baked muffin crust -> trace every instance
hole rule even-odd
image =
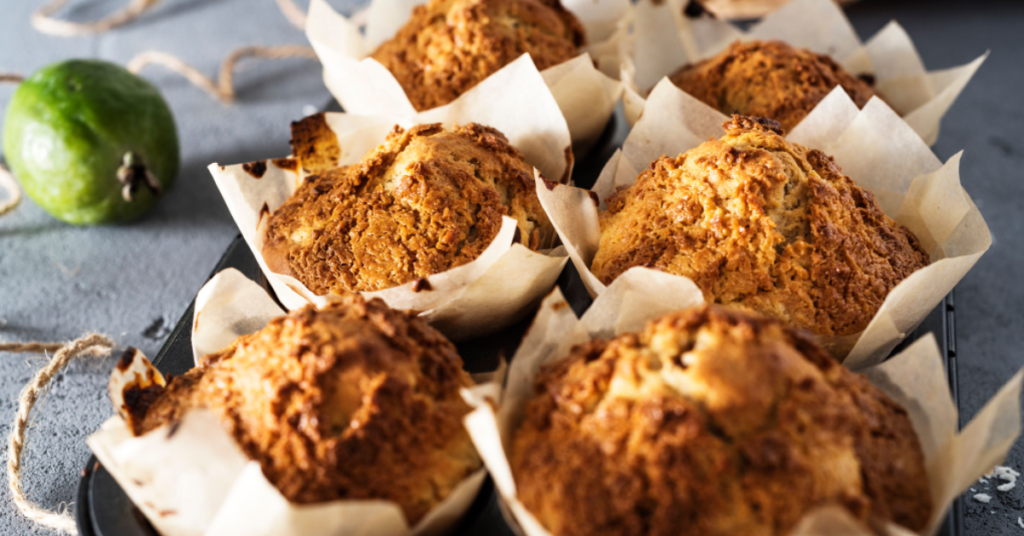
[[[529,53],[539,71],[576,57],[586,42],[584,29],[572,13],[562,7],[559,0],[431,0],[416,7],[410,19],[392,39],[382,44],[370,55],[394,75],[417,110],[421,111],[447,104],[489,76],[525,53]]]
[[[846,370],[806,337],[773,321],[719,306],[705,306],[667,315],[649,323],[642,332],[579,345],[564,359],[541,369],[521,427],[515,432],[510,459],[520,501],[553,535],[784,535],[809,511],[823,505],[839,505],[862,520],[872,517],[887,519],[918,532],[927,523],[932,507],[921,447],[906,412],[859,375]]]
[[[786,131],[792,130],[813,108],[837,86],[842,86],[858,107],[863,107],[874,94],[871,86],[862,79],[851,75],[828,56],[793,47],[781,41],[736,41],[718,55],[695,64],[683,66],[669,77],[671,82],[684,91],[723,113],[765,117],[778,121]]]
[[[294,276],[315,294],[384,290],[471,262],[485,250],[500,230],[504,214],[516,219],[521,243],[535,250],[549,246],[556,235],[536,195],[533,169],[498,130],[477,124],[458,126],[448,132],[439,123],[403,129],[396,126],[385,142],[356,165],[335,168],[307,178],[297,191],[270,216],[263,253],[269,267],[275,272]]]
[[[728,133],[719,140],[712,139],[678,157],[661,157],[639,176],[635,184],[612,195],[607,201],[608,210],[600,215],[601,239],[591,270],[606,285],[632,266],[645,266],[688,277],[698,285],[709,302],[741,306],[820,335],[851,335],[864,330],[890,291],[914,271],[928,265],[929,257],[911,231],[884,215],[871,193],[857,186],[827,154],[786,141],[775,122],[737,116],[723,125]]]
[[[137,435],[180,419],[191,408],[205,408],[213,412],[247,455],[260,463],[264,474],[291,502],[303,504],[342,499],[383,499],[397,502],[411,525],[417,522],[481,464],[461,420],[470,410],[459,394],[460,388],[473,385],[454,346],[422,319],[388,308],[382,300],[350,295],[319,310],[310,306],[274,319],[264,329],[236,340],[230,347],[207,357],[203,365],[170,380],[166,388],[143,408],[132,408],[134,414],[144,414],[133,430]]]

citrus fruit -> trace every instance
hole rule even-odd
[[[28,196],[54,217],[77,226],[127,221],[143,215],[172,184],[179,166],[179,145],[173,116],[165,100],[153,85],[116,64],[95,60],[71,60],[45,67],[24,80],[15,92],[8,106],[3,131],[3,146],[6,160]]]

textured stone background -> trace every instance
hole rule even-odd
[[[161,88],[177,117],[184,165],[173,189],[152,214],[132,225],[79,229],[56,222],[27,199],[14,214],[0,219],[0,340],[67,340],[91,330],[106,333],[123,346],[134,345],[153,357],[236,231],[205,168],[210,162],[232,163],[288,153],[288,123],[328,100],[316,62],[298,59],[267,63],[246,62],[237,76],[238,102],[228,108],[176,76],[154,66],[143,74]],[[1024,103],[1020,91],[1024,84],[1024,4],[1014,1],[994,2],[865,0],[849,9],[856,28],[866,38],[892,19],[898,19],[917,42],[926,65],[934,69],[962,64],[991,48],[992,55],[949,114],[935,150],[943,160],[963,148],[963,183],[987,218],[996,244],[957,289],[962,408],[968,419],[1023,362],[1024,285],[1019,276],[1024,257],[1024,221],[1019,208],[1024,197]],[[70,57],[96,57],[125,64],[135,53],[152,48],[177,54],[207,73],[215,73],[223,56],[243,44],[305,43],[305,37],[280,14],[272,0],[165,0],[142,20],[99,37],[61,38],[39,35],[27,24],[31,13],[43,0],[6,0],[0,3],[0,70],[28,74],[46,64]],[[28,496],[51,509],[73,500],[80,471],[89,455],[83,439],[111,413],[104,388],[111,361],[75,364],[59,377],[35,416],[26,461]],[[1018,532],[1017,518],[1024,514],[1024,488],[1003,493],[977,486],[996,497],[990,506],[966,500],[968,535]],[[4,353],[0,357],[0,435],[7,436],[19,390],[43,361]],[[0,487],[0,534],[45,534],[15,512],[5,485]],[[119,8],[125,0],[77,0],[61,14],[70,20],[92,20]],[[1009,464],[1020,470],[1024,451],[1018,443]],[[13,88],[0,85],[0,105],[5,107]],[[343,11],[357,3],[332,2]]]

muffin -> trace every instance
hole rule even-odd
[[[927,524],[932,508],[922,449],[906,412],[861,376],[842,367],[806,337],[774,321],[719,306],[705,306],[667,315],[648,324],[643,331],[576,346],[568,357],[540,370],[523,422],[513,437],[510,460],[520,502],[554,535],[786,535],[810,510],[827,505],[841,506],[858,519],[881,518],[918,532]]]
[[[137,435],[180,420],[189,409],[204,408],[215,414],[248,457],[259,462],[265,477],[289,500],[300,505],[335,500],[383,499],[398,503],[410,524],[415,524],[481,464],[461,419],[470,411],[458,391],[473,384],[452,344],[422,320],[387,307],[382,300],[350,295],[319,310],[310,306],[274,319],[262,330],[239,338],[226,349],[206,357],[202,365],[170,381],[165,388],[150,387],[143,396],[128,397],[131,429]]]
[[[863,107],[875,93],[865,79],[852,76],[828,56],[793,47],[781,41],[736,41],[718,55],[694,64],[684,66],[669,76],[670,81],[684,91],[723,113],[765,117],[777,120],[786,131],[791,130],[825,97],[837,86],[842,86],[858,107]]]
[[[817,334],[839,336],[857,334],[867,326],[891,290],[913,272],[927,265],[930,258],[912,232],[886,216],[872,195],[847,178],[829,155],[787,141],[774,121],[736,116],[723,125],[727,133],[719,140],[712,139],[679,156],[658,158],[630,187],[618,191],[607,199],[608,210],[600,215],[601,237],[591,270],[606,285],[632,266],[644,266],[687,277],[697,284],[708,302],[737,305]]]
[[[523,54],[529,53],[538,70],[543,70],[578,56],[586,42],[585,32],[580,22],[556,0],[430,0],[425,4],[415,8],[409,20],[393,38],[379,46],[371,55],[394,75],[415,108],[421,111],[447,104]]]
[[[269,217],[263,254],[271,271],[295,277],[316,295],[386,289],[452,269],[475,259],[488,247],[501,228],[503,215],[516,219],[520,243],[534,250],[548,247],[556,235],[536,195],[533,169],[498,130],[473,123],[446,131],[439,123],[403,129],[396,126],[382,145],[368,154],[359,164],[329,169],[307,178],[294,194]]]

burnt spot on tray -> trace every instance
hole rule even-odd
[[[199,322],[199,318],[201,314],[201,311],[197,311],[195,315],[194,323],[193,327],[193,331],[198,331]],[[262,213],[261,216],[262,218]]]
[[[412,291],[415,292],[428,291],[432,290],[432,286],[427,278],[420,278],[413,282]]]
[[[130,367],[138,350],[133,347],[128,347],[121,356],[117,364],[117,369],[122,372],[126,372]]]
[[[874,86],[876,82],[876,78],[875,75],[868,73],[862,73],[857,75],[857,79],[858,78],[870,86]]]
[[[560,301],[555,303],[552,305],[552,310],[555,311],[559,311],[565,308],[570,304],[564,301]]]
[[[272,160],[273,165],[280,169],[290,171],[297,172],[298,168],[298,161],[293,158],[280,158]]]
[[[567,146],[564,150],[564,154],[566,165],[563,175],[560,181],[563,184],[568,184],[570,181],[571,174],[574,162],[574,157],[571,146]]]
[[[341,154],[341,149],[336,135],[327,123],[325,113],[317,113],[291,124],[292,135],[291,140],[292,153],[302,169],[310,173],[318,173],[337,168]]]
[[[555,182],[547,180],[542,178],[542,180],[547,188],[548,190],[553,191],[559,184]]]
[[[269,207],[266,202],[264,202],[261,208],[259,213],[258,222],[263,220],[264,216],[268,216],[270,215],[270,211]]]
[[[595,205],[597,207],[601,206],[600,205],[600,201],[599,197],[596,192],[589,190],[588,189],[588,194]]]
[[[267,171],[267,166],[265,161],[256,161],[242,164],[242,168],[251,176],[256,179],[261,179]]]

